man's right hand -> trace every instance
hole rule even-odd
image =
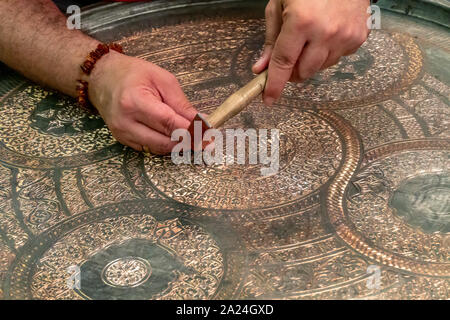
[[[170,140],[171,132],[179,128],[187,129],[197,112],[187,99],[174,75],[150,62],[111,51],[98,61],[89,79],[89,99],[97,109],[109,128],[113,135],[118,141],[139,151],[143,151],[144,146],[148,147],[153,154],[165,154],[170,153],[172,148],[178,143]]]

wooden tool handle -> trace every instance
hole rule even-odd
[[[222,105],[218,107],[215,111],[208,116],[207,121],[213,128],[217,128],[224,124],[228,120],[237,114],[241,111],[256,97],[264,91],[265,86],[267,78],[268,71],[266,70],[260,74],[236,92],[226,99]]]

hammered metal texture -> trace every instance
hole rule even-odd
[[[448,71],[450,52],[448,30],[393,14],[383,13],[383,30],[374,30],[358,52],[301,84],[289,84],[280,100],[270,109],[257,100],[225,126],[232,128],[281,129],[280,168],[278,174],[262,177],[259,165],[174,165],[169,158],[145,155],[122,146],[114,140],[102,120],[76,107],[73,100],[29,82],[3,66],[0,77],[0,296],[4,299],[315,299],[449,299],[450,265],[450,91]],[[170,10],[159,14],[159,22],[154,24],[130,18],[93,33],[101,38],[118,40],[130,55],[141,57],[174,72],[191,102],[205,114],[252,77],[250,67],[260,54],[264,36],[263,7],[259,14],[241,4],[238,11],[231,5],[222,8],[220,14],[207,14],[186,8],[172,20]],[[80,269],[81,287],[73,289],[67,287],[71,265]],[[370,286],[374,266],[380,273],[379,287]]]

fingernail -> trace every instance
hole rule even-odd
[[[257,62],[254,63],[253,68],[253,69],[258,68],[261,64],[263,60],[263,57],[260,57]]]
[[[269,55],[269,50],[266,48],[265,48],[262,53],[260,57],[255,63],[253,66],[255,68],[257,68],[261,66],[261,65],[267,57],[268,53]]]

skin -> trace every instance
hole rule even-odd
[[[76,98],[77,79],[89,81],[89,99],[97,109],[114,136],[118,141],[139,151],[146,145],[153,154],[168,154],[177,143],[170,140],[170,133],[177,128],[187,128],[197,112],[188,101],[175,77],[169,72],[149,62],[114,52],[110,52],[99,60],[90,76],[83,75],[79,67],[90,52],[96,48],[99,42],[77,30],[69,30],[66,26],[66,18],[50,0],[0,0],[0,60],[29,78],[41,84],[58,90]]]
[[[329,67],[338,63],[341,57],[355,53],[360,46],[365,42],[369,34],[366,22],[369,16],[367,9],[370,4],[370,0],[347,0],[343,1],[335,0],[270,0],[265,10],[266,22],[266,37],[263,54],[253,67],[253,72],[259,73],[268,67],[269,72],[265,90],[263,97],[265,104],[270,105],[279,97],[287,81],[301,82],[311,77],[318,71]]]
[[[0,60],[32,80],[76,98],[77,79],[89,81],[89,100],[97,109],[114,136],[120,142],[142,152],[145,145],[154,154],[168,154],[177,143],[170,140],[171,132],[178,128],[187,128],[197,112],[187,99],[174,75],[150,62],[111,51],[99,60],[90,76],[84,75],[79,68],[88,54],[100,43],[78,30],[69,30],[66,26],[66,18],[50,0],[0,0]],[[262,57],[252,68],[256,74],[269,67],[269,76],[263,97],[266,104],[271,105],[280,95],[287,81],[303,81],[319,70],[337,63],[340,57],[355,52],[368,36],[366,24],[369,0],[270,0],[266,9],[266,41]]]

